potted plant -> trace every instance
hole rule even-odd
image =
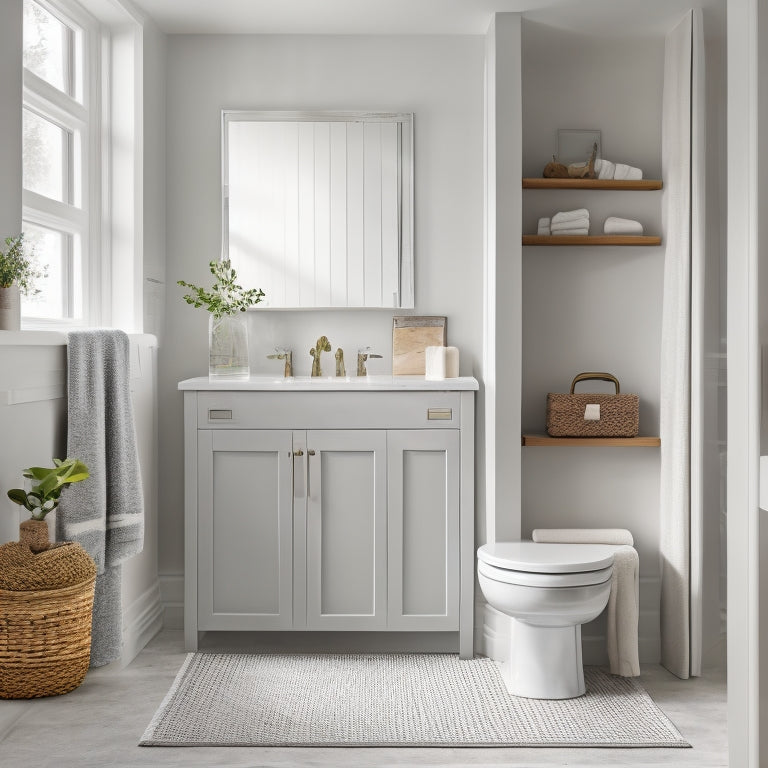
[[[248,356],[248,336],[244,313],[249,308],[259,303],[265,295],[261,289],[245,289],[236,282],[237,274],[228,260],[210,262],[210,271],[215,279],[213,286],[207,290],[179,279],[178,284],[192,291],[183,297],[186,302],[195,307],[205,307],[209,314],[209,377],[248,378],[250,372]]]
[[[89,477],[89,471],[85,464],[78,459],[68,458],[62,460],[53,458],[54,467],[33,467],[23,470],[23,476],[34,481],[29,491],[17,488],[9,490],[7,494],[11,501],[31,511],[31,518],[20,525],[20,540],[27,543],[34,553],[48,548],[49,535],[46,515],[58,506],[62,491],[73,483],[83,481]]]
[[[46,276],[45,268],[39,268],[36,263],[33,252],[28,255],[25,250],[24,233],[14,237],[7,237],[5,241],[6,251],[0,250],[0,330],[20,330],[20,294],[32,295],[41,292],[33,286],[36,280]]]

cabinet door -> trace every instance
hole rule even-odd
[[[308,465],[306,542],[307,554],[307,629],[365,630],[385,628],[386,621],[386,432],[373,430],[336,430],[332,431],[308,431],[307,436]]]
[[[200,630],[246,630],[291,628],[292,624],[292,437],[291,431],[205,430],[198,435],[199,471],[198,489],[199,505],[198,542],[199,561],[198,584],[198,625]]]
[[[399,430],[388,432],[388,628],[399,630],[459,630],[459,432],[455,430]]]

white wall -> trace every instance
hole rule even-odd
[[[461,349],[461,374],[476,371],[482,354],[483,142],[483,37],[306,36],[170,36],[168,47],[167,111],[167,343],[161,347],[160,378],[161,572],[175,591],[169,599],[179,601],[183,558],[182,398],[175,388],[179,380],[207,372],[207,314],[183,303],[177,279],[209,285],[208,262],[220,254],[220,112],[221,108],[411,111],[415,114],[415,214],[416,314],[448,315],[448,341]],[[252,372],[281,372],[283,364],[264,359],[277,343],[293,348],[295,373],[306,376],[310,371],[309,349],[322,334],[344,349],[349,371],[354,364],[357,348],[370,345],[385,358],[371,363],[370,372],[391,372],[391,310],[256,312],[250,316]]]

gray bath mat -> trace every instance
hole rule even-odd
[[[197,654],[189,654],[173,685],[139,743],[145,746],[315,746],[513,746],[686,747],[690,746],[635,680],[613,676],[595,666],[584,668],[588,693],[581,698],[559,701],[524,699],[507,693],[495,663],[485,658],[462,660],[450,654]]]

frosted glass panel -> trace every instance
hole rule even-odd
[[[62,22],[47,10],[32,0],[24,0],[23,32],[23,66],[64,93],[72,95],[71,66],[74,47],[74,30]]]
[[[24,108],[23,113],[23,187],[29,190],[61,202],[70,202],[68,192],[69,184],[68,173],[70,150],[72,135],[56,124]]]
[[[262,307],[413,307],[412,200],[412,115],[329,113],[272,113],[223,111],[223,214],[224,248],[244,285],[258,286],[266,292]]]

